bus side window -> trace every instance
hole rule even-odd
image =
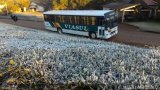
[[[79,20],[79,24],[82,24],[82,17],[80,15]]]
[[[59,22],[62,22],[62,16],[58,16],[59,18]]]
[[[60,22],[60,16],[56,15],[54,16],[55,22]]]
[[[64,16],[61,16],[61,22],[64,23]]]
[[[66,17],[67,23],[71,23],[70,22],[69,16]]]
[[[54,15],[51,16],[51,21],[56,21],[54,19]]]
[[[52,21],[51,18],[52,20],[51,15],[48,15],[47,17],[48,21]]]
[[[82,16],[82,25],[85,25],[86,20],[85,22],[85,16]]]
[[[102,17],[98,17],[97,20],[97,24],[98,26],[102,26],[103,24],[103,18]]]
[[[75,16],[72,16],[72,24],[76,24],[76,21]]]
[[[90,25],[95,25],[96,19],[95,17],[91,17],[91,22],[92,24]]]
[[[77,24],[80,24],[80,17],[78,16],[76,16]]]
[[[57,16],[55,14],[54,19],[56,23],[57,20]]]
[[[66,19],[69,24],[70,22],[70,17],[68,15]]]
[[[85,16],[83,17],[84,21],[84,25],[87,25],[87,17]]]
[[[86,19],[84,15],[83,18],[83,25],[86,25]]]
[[[57,22],[60,22],[61,21],[60,16],[57,16]]]
[[[75,20],[74,16],[70,16],[70,22],[71,24],[75,24]]]
[[[88,17],[89,23],[88,21],[89,25],[92,25],[92,17]]]
[[[83,25],[86,25],[86,16],[83,16]]]
[[[47,15],[47,21],[52,21],[51,15]]]
[[[89,21],[89,17],[87,15],[86,19],[87,17],[87,25],[90,25]]]
[[[82,26],[84,23],[84,17],[82,16],[80,16],[80,20],[79,21],[81,22],[79,22]]]
[[[79,24],[77,22],[77,16],[73,16],[75,23],[75,24]]]
[[[66,17],[68,16],[64,16],[64,22],[67,23]]]
[[[88,25],[88,17],[86,16],[84,16],[84,25]]]
[[[87,25],[92,25],[91,21],[92,21],[91,17],[88,17],[88,22],[89,24]]]
[[[67,23],[66,16],[63,16],[64,22],[65,23]]]
[[[69,21],[70,25],[72,23],[72,19],[71,21],[72,17],[71,16],[68,16],[69,18],[68,17]]]

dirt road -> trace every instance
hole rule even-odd
[[[136,27],[125,24],[121,24],[120,22],[119,27],[119,33],[115,36],[105,41],[109,41],[116,42],[126,44],[137,46],[147,47],[152,46],[160,46],[160,33],[145,32],[139,31],[141,30]],[[30,21],[26,21],[20,20],[17,22],[16,23],[9,19],[0,19],[0,22],[9,23],[7,24],[12,24],[20,26],[32,28],[37,29],[44,30],[44,26],[43,22]]]

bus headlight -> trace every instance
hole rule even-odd
[[[112,32],[111,28],[110,30],[109,28],[108,32]]]

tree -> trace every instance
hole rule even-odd
[[[83,7],[84,7],[92,0],[54,0],[53,3],[53,9],[58,10],[72,9],[83,9]]]
[[[31,0],[29,1],[34,2],[38,4],[39,5],[43,6],[45,10],[46,11],[52,9],[52,4],[53,0]]]
[[[20,9],[18,5],[19,4],[17,4],[12,0],[6,0],[5,3],[7,6],[8,11],[11,12],[20,11]]]
[[[109,2],[118,1],[120,0],[53,0],[53,9],[57,10],[61,9],[59,10],[64,9],[102,9],[102,7],[105,3]]]
[[[30,4],[30,0],[14,0],[14,2],[17,6],[18,4],[18,6],[23,12],[24,7],[28,8]]]
[[[54,0],[53,2],[54,6],[53,6],[55,10],[62,10],[70,8],[68,6],[68,2],[69,4],[68,0]]]
[[[5,4],[8,11],[11,12],[21,11],[24,7],[28,8],[30,4],[30,0],[0,0],[0,1],[1,4]]]

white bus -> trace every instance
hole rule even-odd
[[[45,28],[49,30],[56,31],[59,33],[67,33],[79,35],[88,36],[91,38],[100,38],[107,39],[117,34],[118,32],[117,18],[117,14],[114,11],[110,10],[52,10],[54,11],[50,11],[44,12],[44,22]]]

